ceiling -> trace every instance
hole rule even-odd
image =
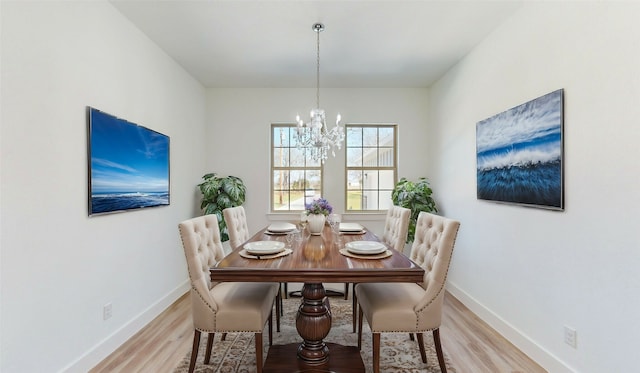
[[[322,22],[326,30],[320,34],[320,87],[347,87],[427,87],[459,61],[521,5],[521,1],[443,1],[426,0],[366,1],[353,0],[333,1],[288,0],[270,1],[242,0],[158,0],[110,0],[114,7],[126,17],[205,87],[316,87],[316,34],[312,29],[313,23]]]

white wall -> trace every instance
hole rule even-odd
[[[429,164],[434,188],[440,197],[444,213],[462,221],[450,274],[450,289],[475,311],[551,372],[637,372],[637,349],[639,336],[640,242],[637,213],[640,208],[640,150],[640,103],[640,4],[628,2],[556,3],[529,3],[432,87]],[[564,161],[565,179],[565,212],[558,212],[483,202],[476,199],[475,160],[475,124],[481,120],[559,88],[565,89]],[[577,329],[577,350],[563,343],[563,325]]]
[[[270,123],[294,123],[297,114],[306,119],[311,108],[315,107],[315,89],[208,89],[208,109],[207,162],[210,172],[216,172],[222,176],[233,175],[242,178],[247,186],[247,199],[245,205],[250,229],[256,230],[266,225],[268,220],[287,219],[298,219],[299,215],[269,215]],[[342,115],[343,123],[398,123],[399,162],[398,176],[416,179],[420,176],[428,176],[426,169],[427,107],[428,89],[320,89],[320,107],[325,110],[328,123],[333,124],[338,111]],[[327,160],[324,167],[324,197],[328,199],[338,213],[345,213],[344,186],[345,179],[344,158],[344,147]],[[344,216],[344,220],[364,220],[369,228],[381,233],[384,216],[379,214],[363,215]]]
[[[79,2],[3,2],[1,17],[1,179],[2,203],[1,216],[1,360],[0,371],[5,373],[47,371],[86,371],[186,291],[188,277],[177,229],[179,221],[197,214],[195,185],[204,172],[205,90],[105,1]],[[103,216],[87,218],[86,106],[91,106],[169,135],[171,139],[171,206]],[[113,317],[105,322],[102,318],[103,304],[113,303]]]

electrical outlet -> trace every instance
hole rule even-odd
[[[107,320],[112,317],[112,303],[108,303],[103,306],[103,320]]]
[[[577,334],[576,330],[572,328],[565,325],[564,328],[564,339],[565,343],[574,348],[577,348]]]

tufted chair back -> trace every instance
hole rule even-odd
[[[411,213],[410,209],[393,205],[388,211],[386,217],[384,230],[382,238],[383,241],[394,249],[402,253],[407,239],[409,223]]]
[[[431,329],[439,326],[441,322],[441,310],[444,297],[444,288],[455,242],[460,223],[454,220],[425,212],[420,212],[417,220],[415,237],[409,258],[425,269],[424,281],[420,285],[426,290],[421,300],[416,305],[414,309],[422,321],[432,324]]]
[[[207,331],[215,328],[213,315],[217,311],[218,307],[210,291],[216,284],[211,282],[209,269],[217,264],[224,257],[224,253],[219,232],[217,216],[212,214],[193,218],[179,223],[179,230],[186,258],[191,285],[191,294],[194,325],[196,329]]]
[[[250,238],[245,211],[242,206],[223,209],[223,214],[227,227],[229,238],[229,242],[232,249],[236,249]]]

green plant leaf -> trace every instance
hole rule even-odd
[[[437,212],[436,205],[432,197],[432,191],[426,178],[421,177],[415,182],[408,180],[403,177],[396,184],[392,192],[392,201],[395,205],[411,209],[411,215],[408,232],[407,243],[414,241],[416,224],[418,215],[422,211],[433,213]]]
[[[220,177],[215,173],[208,173],[203,176],[203,182],[197,185],[202,194],[201,208],[204,214],[215,214],[217,217],[222,241],[227,241],[228,239],[226,224],[223,218],[222,210],[226,208],[240,206],[245,202],[246,187],[241,179],[234,176]]]

